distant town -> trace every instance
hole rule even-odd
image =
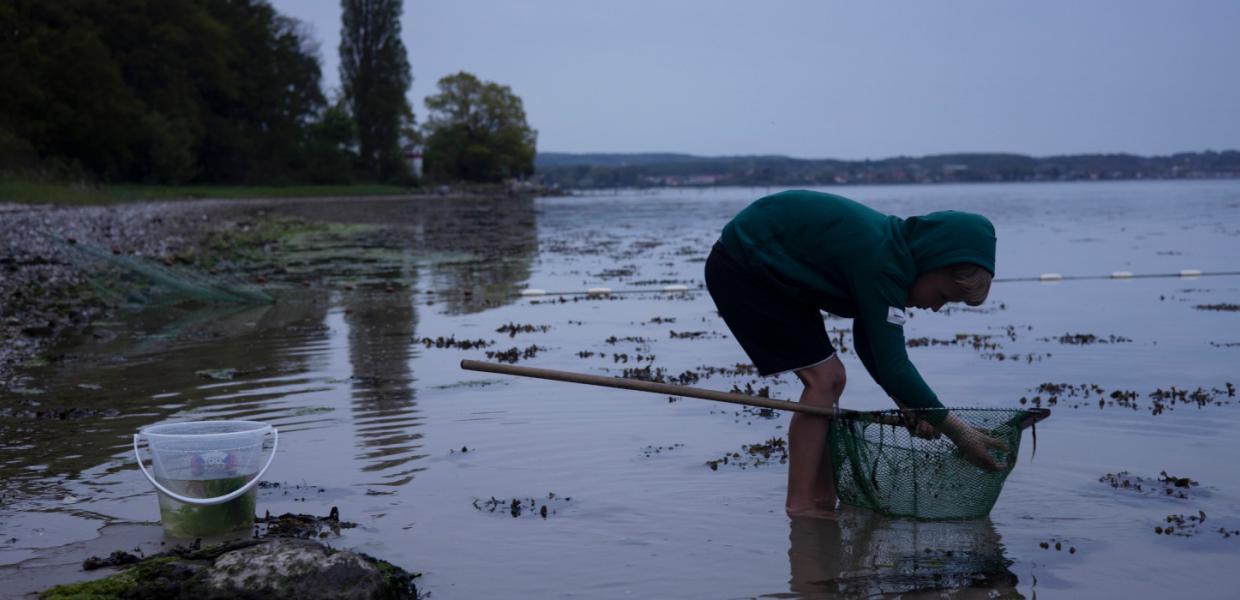
[[[630,187],[718,186],[818,186],[864,184],[1072,181],[1168,179],[1209,179],[1240,178],[1240,150],[1181,153],[1149,157],[1126,154],[1088,154],[1042,157],[1000,153],[966,153],[864,160],[799,159],[782,156],[707,157],[667,153],[603,154],[539,153],[534,166],[543,185],[571,189]]]

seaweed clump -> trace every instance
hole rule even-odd
[[[424,337],[414,342],[420,343],[427,348],[433,347],[438,349],[447,348],[454,348],[464,350],[468,350],[476,348],[484,348],[492,345],[496,342],[480,339],[475,340],[463,339],[459,340],[452,336],[447,337],[439,336],[435,338]]]
[[[721,464],[726,465],[730,464],[745,469],[774,463],[785,464],[788,458],[786,441],[782,438],[775,437],[761,443],[742,445],[741,451],[728,453],[718,459],[706,461],[706,465],[713,471],[717,471]]]
[[[1200,304],[1193,307],[1199,310],[1217,311],[1226,312],[1240,312],[1240,304],[1224,303],[1218,303],[1216,304]]]
[[[515,519],[525,515],[538,516],[545,520],[550,515],[557,514],[556,506],[562,506],[571,501],[571,497],[561,497],[551,491],[545,499],[523,498],[499,499],[493,496],[486,500],[475,498],[472,503],[475,509],[482,512],[502,514],[506,513]]]
[[[550,325],[515,324],[511,322],[496,329],[497,333],[507,333],[510,337],[515,337],[517,333],[547,332],[551,329]]]
[[[1156,526],[1154,531],[1158,535],[1185,537],[1191,537],[1205,531],[1203,525],[1206,520],[1206,514],[1199,510],[1196,515],[1172,514],[1166,516],[1165,521],[1166,525]],[[1240,535],[1240,530],[1219,527],[1216,531],[1225,539]]]
[[[255,519],[255,537],[285,537],[299,539],[323,539],[331,535],[340,536],[341,530],[358,527],[356,523],[340,520],[338,507],[333,506],[327,516],[322,517],[304,514],[285,513],[277,516],[272,516],[268,510],[264,517]]]
[[[513,347],[507,350],[501,351],[487,351],[486,356],[499,362],[515,364],[520,360],[533,358],[545,348],[536,345],[532,345],[524,349]]]
[[[1032,389],[1040,394],[1031,398],[1021,397],[1019,401],[1021,405],[1031,404],[1036,407],[1060,405],[1074,408],[1093,407],[1095,398],[1098,409],[1110,407],[1120,407],[1138,410],[1142,408],[1141,396],[1137,391],[1116,389],[1109,392],[1097,384],[1076,384],[1047,382]],[[1148,409],[1154,417],[1168,410],[1174,410],[1176,405],[1193,405],[1200,409],[1209,406],[1221,406],[1233,403],[1229,398],[1236,398],[1236,388],[1231,382],[1225,382],[1223,388],[1212,387],[1208,389],[1200,386],[1192,390],[1171,386],[1167,389],[1159,388],[1147,394],[1150,401]],[[1067,400],[1081,398],[1079,402]],[[1047,394],[1046,399],[1042,398],[1041,394]]]
[[[1108,473],[1099,478],[1099,482],[1107,484],[1113,488],[1156,497],[1164,497],[1168,496],[1180,499],[1188,499],[1192,488],[1199,487],[1200,483],[1188,477],[1180,477],[1169,474],[1162,470],[1157,478],[1146,478],[1133,475],[1126,471],[1121,471],[1117,473]]]
[[[123,550],[116,550],[106,557],[91,556],[84,560],[82,566],[83,570],[89,571],[106,567],[123,566],[138,563],[143,559],[139,556]]]
[[[1039,338],[1039,341],[1052,341],[1067,345],[1082,345],[1105,344],[1128,343],[1132,342],[1131,338],[1112,334],[1106,337],[1099,336],[1094,334],[1072,333],[1066,333],[1063,335],[1052,338]]]

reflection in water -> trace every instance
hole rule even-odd
[[[805,518],[791,518],[789,558],[791,571],[790,588],[796,597],[816,598],[885,596],[933,591],[936,597],[982,597],[998,592],[1007,597],[1018,597],[1015,587],[1018,579],[1008,568],[1010,561],[1004,555],[1000,538],[990,519],[943,522],[921,522],[909,519],[890,519],[867,511],[844,507],[836,520]]]
[[[511,302],[515,284],[528,280],[538,245],[534,201],[530,198],[518,199],[479,201],[457,207],[453,213],[434,211],[428,213],[418,243],[427,243],[426,232],[439,232],[452,231],[463,237],[455,242],[456,250],[466,252],[471,256],[465,261],[443,261],[431,265],[431,287],[449,292],[444,299],[449,314],[472,313]]]
[[[101,476],[136,467],[128,460],[131,437],[139,428],[192,411],[200,418],[248,418],[262,400],[276,397],[259,393],[247,394],[244,402],[239,402],[235,382],[208,380],[201,373],[233,369],[269,375],[273,371],[297,373],[306,370],[304,357],[285,352],[321,337],[322,305],[298,302],[256,307],[215,307],[192,310],[168,309],[121,315],[122,322],[94,327],[93,334],[68,346],[65,360],[28,371],[30,392],[0,403],[0,438],[6,441],[0,449],[0,474],[11,497],[58,495],[56,480],[77,478],[81,472],[100,465],[101,457],[124,457],[120,460],[106,460],[105,468],[96,472]]]
[[[326,427],[336,439],[359,438],[359,471],[379,475],[381,484],[399,485],[412,479],[420,435],[409,429],[418,422],[410,360],[418,306],[430,298],[448,313],[476,312],[511,302],[515,287],[527,279],[538,247],[535,206],[531,199],[445,199],[286,202],[254,206],[252,213],[329,223],[370,225],[376,227],[334,228],[273,250],[271,263],[286,265],[292,282],[313,281],[320,285],[277,289],[278,303],[259,307],[154,307],[117,314],[114,322],[97,324],[81,339],[68,341],[54,352],[64,359],[25,369],[18,391],[0,389],[0,476],[6,483],[5,501],[54,502],[66,494],[64,482],[81,479],[87,486],[136,467],[130,459],[129,437],[143,426],[170,419],[254,419],[275,423],[285,434]],[[329,325],[345,303],[342,328],[348,327],[347,365],[330,365],[333,351]],[[355,428],[333,427],[338,399],[351,398]],[[340,283],[386,281],[381,287],[359,285],[355,292],[339,295]]]
[[[359,459],[364,462],[363,471],[382,473],[383,482],[377,484],[398,486],[408,482],[418,469],[406,464],[420,457],[416,452],[422,434],[411,429],[421,420],[417,413],[409,361],[410,357],[410,341],[415,331],[416,315],[408,296],[401,294],[398,300],[371,297],[347,303],[345,321],[348,325],[349,360],[352,368],[352,401],[356,434],[362,449]]]
[[[514,285],[528,280],[535,255],[538,251],[537,212],[533,198],[422,198],[411,201],[351,199],[347,211],[333,203],[313,202],[286,208],[285,213],[313,221],[383,226],[384,234],[369,236],[364,247],[372,249],[378,247],[393,250],[429,268],[429,281],[422,282],[423,288],[436,290],[435,302],[445,302],[449,314],[474,313],[512,302]]]

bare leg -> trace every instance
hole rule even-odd
[[[789,431],[789,472],[786,505],[788,515],[822,516],[822,509],[833,510],[836,499],[836,492],[830,466],[830,448],[827,441],[829,423],[827,419],[798,413],[793,416]],[[796,372],[805,386],[799,401],[810,405],[833,409],[837,404],[846,382],[844,366],[837,356],[825,362]]]

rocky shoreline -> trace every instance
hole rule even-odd
[[[337,198],[304,199],[196,200],[85,207],[0,204],[0,392],[21,390],[29,384],[22,368],[71,359],[71,355],[58,356],[76,336],[108,333],[91,325],[104,322],[139,295],[127,287],[147,285],[140,277],[117,290],[100,287],[100,272],[108,269],[106,258],[131,259],[184,272],[225,276],[252,284],[301,287],[310,283],[291,276],[271,256],[292,236],[311,231],[333,231],[333,203],[350,200]],[[151,556],[111,563],[106,559],[98,566],[128,566],[124,571],[98,581],[48,590],[44,597],[255,597],[352,597],[417,598],[413,575],[377,558],[324,546],[319,539],[352,525],[341,522],[334,513],[307,525],[305,514],[257,518],[255,535],[261,538],[225,548]],[[278,563],[280,572],[301,573],[295,577],[262,579],[242,567],[265,562]],[[387,199],[365,198],[369,202],[415,203],[423,198],[407,196]],[[314,529],[325,522],[331,531]],[[88,247],[97,255],[82,253]]]
[[[89,244],[113,253],[163,259],[194,252],[214,228],[258,207],[259,203],[209,200],[149,203],[104,207],[62,207],[42,205],[0,205],[0,303],[0,388],[12,385],[15,369],[28,361],[44,356],[58,338],[84,330],[91,322],[109,314],[113,308],[93,291],[89,283],[89,272],[73,254],[72,243]]]
[[[270,224],[263,217],[281,213],[280,208],[294,205],[323,205],[305,211],[314,214],[324,212],[322,206],[355,199],[326,197],[241,200],[204,199],[151,202],[106,206],[71,207],[50,205],[0,204],[0,390],[19,387],[18,368],[30,362],[54,362],[61,357],[49,354],[57,341],[88,330],[91,323],[106,318],[116,309],[114,299],[104,297],[92,283],[98,267],[74,249],[74,245],[121,257],[135,257],[161,264],[205,272],[204,255],[219,254],[221,239],[254,236],[254,228]],[[426,196],[364,197],[367,202],[414,202],[424,199],[478,198],[474,193]],[[263,272],[262,280],[280,273]],[[233,265],[243,271],[251,265]]]

